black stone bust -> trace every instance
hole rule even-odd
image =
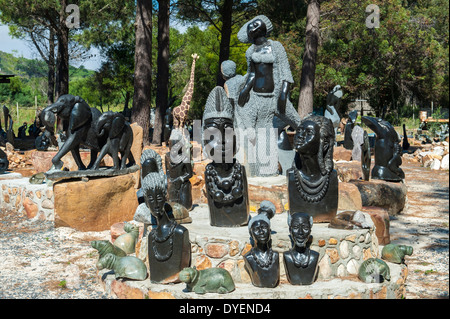
[[[362,121],[371,129],[375,132],[376,138],[374,150],[375,164],[372,170],[371,175],[373,179],[378,179],[393,182],[401,182],[405,177],[404,171],[399,167],[402,163],[402,148],[399,137],[393,126],[388,122],[379,118],[363,116]]]
[[[238,227],[247,224],[249,215],[249,204],[247,178],[245,168],[234,157],[236,153],[236,140],[233,130],[233,108],[223,88],[217,86],[211,93],[208,98],[203,118],[203,142],[205,155],[213,161],[206,166],[205,173],[205,178],[207,199],[210,212],[210,225],[220,227]]]
[[[313,218],[309,215],[305,213],[300,213],[298,212],[288,216],[288,222],[290,235],[293,245],[292,249],[283,253],[285,271],[288,281],[293,285],[311,285],[316,280],[318,268],[319,253],[310,249],[311,239],[312,239],[311,232],[313,222]]]
[[[169,217],[172,215],[172,208],[166,201],[166,196],[165,183],[161,178],[160,173],[148,173],[142,181],[144,198],[146,204],[150,210],[152,215],[156,220],[156,227],[148,234],[148,255],[150,275],[150,281],[160,283],[169,283],[178,281],[178,274],[181,270],[190,265],[191,255],[191,248],[188,230]]]
[[[169,201],[179,203],[189,211],[192,207],[192,186],[189,179],[193,176],[193,169],[191,159],[191,144],[184,137],[179,130],[175,129],[172,132],[169,142],[169,147],[170,151],[165,154],[165,165],[168,184],[168,197]]]
[[[270,220],[268,219],[266,214],[258,214],[250,220],[248,227],[251,238],[253,242],[253,247],[244,257],[245,268],[249,275],[254,286],[262,288],[275,288],[279,283],[280,274],[279,257],[279,253],[272,250],[271,243],[271,235]]]
[[[287,174],[289,209],[290,212],[309,211],[316,222],[329,222],[336,215],[338,204],[338,185],[337,172],[333,168],[333,150],[335,138],[333,126],[331,120],[322,116],[312,115],[303,119],[294,137],[294,147],[296,151],[296,157],[292,167],[287,170]]]

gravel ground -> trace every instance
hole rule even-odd
[[[90,246],[90,240],[110,239],[110,231],[98,232],[79,232],[67,227],[54,228],[50,222],[32,221],[11,211],[0,211],[0,299],[111,299],[106,294],[98,277],[95,265],[98,258],[97,251]],[[414,247],[414,255],[405,257],[409,270],[405,298],[410,299],[429,299],[448,298],[449,294],[449,177],[448,171],[432,171],[417,164],[404,163],[402,167],[406,174],[406,183],[408,187],[408,201],[403,213],[391,219],[390,230],[392,243],[409,245]]]

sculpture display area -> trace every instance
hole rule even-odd
[[[293,243],[293,248],[290,250],[283,253],[284,263],[287,278],[290,283],[294,285],[310,285],[315,281],[317,274],[318,267],[319,253],[310,249],[311,231],[313,223],[313,218],[309,214],[296,212],[288,216],[288,223],[291,239]]]
[[[401,154],[402,156],[402,148],[399,137],[393,126],[388,122],[379,118],[364,116],[363,115],[362,120],[368,127],[374,131],[376,135],[375,148],[374,150],[375,154],[375,165],[372,170],[371,175],[373,179],[378,179],[393,182],[401,182],[406,177],[403,171],[400,167],[402,163]]]
[[[338,206],[338,182],[337,173],[333,166],[333,151],[335,138],[333,126],[330,120],[322,116],[313,115],[303,119],[294,137],[294,147],[297,153],[292,167],[287,172],[288,197],[290,213],[305,211],[309,212],[317,222],[328,222],[333,219],[336,214]]]
[[[286,53],[281,43],[268,39],[273,27],[269,19],[262,14],[245,23],[238,33],[238,39],[244,43],[252,43],[246,52],[247,70],[245,81],[237,99],[236,114],[236,129],[254,129],[254,136],[250,136],[248,143],[253,144],[254,152],[250,145],[245,145],[243,151],[249,167],[249,176],[273,176],[278,174],[278,159],[277,150],[272,147],[277,145],[277,136],[272,132],[274,115],[295,129],[301,121],[297,111],[289,100],[290,86],[294,83]],[[256,161],[248,159],[257,153]]]
[[[207,100],[203,116],[203,136],[204,154],[213,161],[207,165],[205,171],[206,192],[210,215],[210,223],[212,226],[225,227],[237,227],[247,224],[249,216],[249,203],[247,179],[245,167],[240,164],[234,157],[236,153],[236,144],[235,137],[232,133],[234,117],[233,116],[233,107],[222,87],[216,87],[211,92]]]

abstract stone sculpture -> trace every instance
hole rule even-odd
[[[368,283],[381,283],[385,281],[385,280],[390,281],[390,269],[388,265],[382,260],[378,258],[369,258],[363,262],[359,268],[358,272],[358,276],[361,281]]]
[[[339,107],[343,93],[340,85],[336,85],[329,93],[327,96],[327,102],[326,100],[327,105],[324,114],[325,117],[330,119],[332,122],[335,133],[336,136],[337,134],[337,129],[339,126],[340,121],[340,117],[337,111]]]
[[[388,244],[383,247],[381,254],[381,258],[390,262],[400,264],[404,263],[405,256],[407,255],[409,256],[413,254],[413,248],[414,247],[405,245]]]
[[[101,112],[95,108],[90,108],[88,104],[80,97],[67,94],[59,97],[56,102],[48,106],[41,112],[40,117],[41,121],[48,132],[52,132],[57,115],[62,120],[63,130],[67,139],[52,160],[53,165],[50,170],[61,170],[64,164],[60,159],[70,151],[80,171],[86,168],[81,159],[79,149],[81,145],[91,149],[91,158],[88,168],[92,167],[97,157],[97,154],[106,143],[108,137],[103,135],[98,137],[96,133],[95,126],[97,120],[100,116]]]
[[[1,148],[0,151],[0,174],[1,174],[5,173],[9,166],[9,161],[7,157],[7,155]]]
[[[364,215],[361,211],[344,211],[339,213],[333,218],[328,226],[329,228],[344,229],[355,229],[370,228],[373,226],[373,222],[367,220]]]
[[[344,128],[344,141],[343,145],[345,149],[352,150],[354,147],[354,142],[352,138],[352,132],[355,126],[357,115],[357,110],[354,110],[349,113],[348,119],[346,124]]]
[[[209,268],[201,270],[197,270],[195,266],[191,268],[186,268],[182,270],[179,274],[179,279],[186,284],[187,291],[191,292],[192,291],[198,294],[212,293],[216,293],[223,294],[232,292],[235,288],[234,282],[230,274],[226,269],[222,268]]]
[[[193,176],[193,164],[191,160],[191,144],[183,135],[180,130],[176,129],[172,131],[172,132],[169,142],[169,152],[166,153],[165,158],[165,162],[166,174],[168,182],[168,201],[178,203],[184,207],[189,211],[192,207],[192,186],[189,179]]]
[[[405,177],[403,170],[399,167],[402,163],[401,154],[402,156],[402,146],[401,148],[399,137],[393,126],[388,122],[379,118],[364,116],[363,115],[362,120],[368,127],[374,131],[376,135],[375,148],[375,165],[372,170],[371,174],[373,179],[379,179],[387,181],[396,182],[402,181]]]
[[[120,248],[112,244],[110,241],[106,240],[97,240],[95,241],[91,241],[90,243],[92,247],[98,251],[99,255],[99,259],[103,257],[107,254],[110,253],[119,257],[123,257],[127,256],[127,253],[126,253]]]
[[[124,114],[109,111],[100,115],[95,124],[95,129],[98,137],[107,136],[107,142],[101,149],[99,154],[92,168],[93,169],[98,169],[101,161],[107,153],[113,158],[113,168],[117,170],[120,169],[125,169],[128,161],[129,166],[136,164],[131,150],[133,139],[133,132],[129,123],[125,119]],[[119,157],[119,152],[120,154],[120,160]]]
[[[118,247],[128,254],[132,254],[135,253],[136,244],[139,236],[139,227],[133,224],[129,223],[125,223],[124,225],[124,229],[126,233],[119,236],[114,242],[114,246]]]
[[[29,178],[30,185],[31,184],[42,184],[46,182],[46,178],[44,173],[42,172],[34,174]]]
[[[272,176],[278,174],[278,157],[276,149],[270,147],[276,144],[276,134],[272,135],[273,121],[273,115],[277,116],[284,122],[295,129],[301,121],[297,111],[289,100],[290,86],[294,83],[286,53],[281,43],[267,38],[270,34],[273,28],[271,21],[265,15],[259,15],[243,25],[238,33],[238,39],[244,43],[253,43],[246,51],[247,67],[247,72],[244,85],[239,94],[238,103],[235,109],[237,128],[244,129],[254,129],[256,135],[249,140],[256,148],[255,153],[258,157],[255,162],[249,162],[249,176]],[[252,151],[247,148],[243,151],[248,155]],[[268,162],[260,156],[269,157]],[[258,133],[261,128],[264,134]]]
[[[184,268],[189,266],[191,258],[191,248],[188,230],[169,217],[172,213],[172,208],[166,201],[167,192],[166,187],[166,182],[158,172],[151,172],[146,175],[142,181],[142,188],[146,205],[150,209],[152,216],[155,217],[157,226],[148,234],[148,254],[150,277],[150,281],[163,283],[170,282],[174,280],[178,280],[178,273]]]
[[[338,204],[338,185],[337,172],[333,168],[333,151],[335,138],[333,126],[330,120],[322,116],[312,115],[303,119],[294,137],[294,145],[297,155],[292,167],[287,172],[288,193],[289,207],[290,212],[297,212],[308,211],[313,217],[315,222],[329,222],[336,215]]]
[[[369,135],[368,137],[367,131],[364,130],[363,137],[363,142],[361,145],[361,162],[362,174],[363,180],[368,181],[369,181],[370,177],[371,159],[371,149],[369,139]]]
[[[279,283],[280,272],[279,261],[279,253],[272,250],[271,243],[271,234],[270,221],[265,214],[259,214],[249,220],[248,229],[253,242],[253,246],[249,252],[244,255],[245,268],[249,275],[254,286],[264,288],[275,288]]]
[[[247,224],[249,213],[249,203],[247,179],[245,167],[240,164],[234,157],[236,153],[236,142],[233,132],[233,108],[223,88],[221,87],[216,87],[211,92],[207,100],[203,116],[203,142],[205,155],[213,161],[207,165],[205,171],[206,192],[210,214],[210,223],[213,226],[224,227],[237,227]]]
[[[100,270],[105,269],[110,269],[114,271],[115,277],[116,279],[121,278],[141,281],[147,279],[147,269],[144,262],[138,258],[133,256],[129,256],[121,257],[115,255],[111,253],[107,253],[107,254],[99,259],[97,263],[97,268]]]
[[[405,124],[403,124],[403,134],[402,147],[404,151],[405,149],[405,151],[409,149],[410,145],[409,141],[408,143],[408,138]]]
[[[288,223],[291,239],[293,243],[293,247],[291,250],[283,252],[284,263],[287,279],[293,285],[309,285],[313,283],[317,275],[318,267],[319,253],[310,249],[311,239],[311,231],[313,223],[313,218],[309,214],[297,212],[291,215],[288,215]]]

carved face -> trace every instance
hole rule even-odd
[[[266,222],[262,220],[259,220],[254,222],[251,226],[251,234],[254,241],[260,243],[265,244],[269,242],[270,238],[270,225]]]
[[[311,227],[310,218],[305,215],[299,215],[293,214],[289,229],[290,233],[295,245],[302,248],[305,247],[309,239],[311,232]]]
[[[255,39],[259,37],[263,37],[266,36],[267,30],[267,28],[264,22],[260,19],[255,19],[255,20],[248,24],[247,27],[247,31],[248,37],[250,40]]]
[[[152,215],[156,217],[160,217],[164,212],[164,205],[166,202],[166,195],[163,191],[163,190],[158,187],[153,187],[148,189],[147,189],[145,194],[144,196],[145,202],[147,206],[150,210]]]
[[[297,130],[297,132],[294,138],[294,143],[296,151],[301,154],[313,155],[318,153],[320,144],[320,127],[316,123],[312,121],[306,120],[301,123]]]
[[[226,118],[211,118],[205,120],[203,136],[206,154],[216,162],[222,161],[222,163],[227,162],[232,162],[233,158],[236,153],[236,138],[233,132],[233,120]]]

